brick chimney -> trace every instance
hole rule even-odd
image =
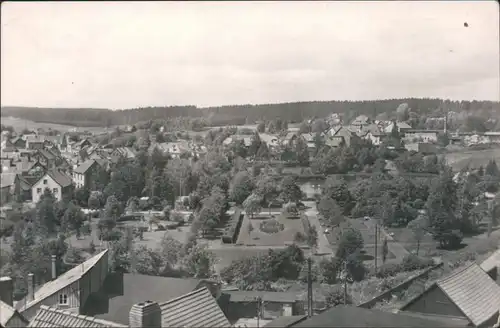
[[[161,328],[162,324],[161,311],[159,304],[157,302],[147,301],[133,305],[129,313],[129,326],[132,328],[139,328],[146,327]]]
[[[33,273],[28,273],[28,277],[27,281],[28,287],[28,294],[26,299],[28,303],[29,302],[34,300],[35,286],[35,278]]]
[[[12,278],[8,277],[1,277],[0,280],[0,300],[11,306],[13,306],[13,282]]]
[[[52,270],[52,280],[55,280],[57,277],[57,265],[56,261],[57,261],[56,255],[52,255],[51,258]]]

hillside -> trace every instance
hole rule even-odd
[[[500,103],[488,101],[451,101],[439,99],[417,98],[378,100],[366,101],[322,101],[251,105],[235,105],[200,108],[193,106],[150,107],[119,110],[113,111],[108,109],[82,108],[46,108],[24,107],[1,107],[2,116],[10,116],[37,122],[46,122],[77,126],[107,126],[129,124],[156,119],[166,119],[176,117],[204,117],[213,125],[222,125],[252,123],[258,120],[267,120],[280,118],[289,122],[299,122],[307,118],[318,117],[324,117],[334,113],[342,114],[348,120],[358,115],[363,114],[373,117],[383,113],[394,114],[400,103],[407,103],[411,111],[420,115],[433,116],[442,116],[445,109],[458,112],[462,111],[486,118],[499,116],[500,110]]]

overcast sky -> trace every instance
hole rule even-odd
[[[439,97],[453,99],[500,100],[499,14],[498,2],[491,1],[330,2],[121,2],[50,2],[2,3],[1,22],[1,104],[46,107],[103,107],[115,109],[132,107],[193,104],[198,106],[324,100],[361,100],[406,97]]]

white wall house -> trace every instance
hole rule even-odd
[[[39,179],[32,187],[32,202],[37,203],[43,194],[45,189],[47,188],[51,191],[54,196],[56,200],[61,200],[63,196],[68,189],[72,184],[71,178],[61,171],[56,169],[48,172]]]

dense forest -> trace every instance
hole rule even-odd
[[[270,120],[279,118],[292,123],[315,117],[325,117],[333,113],[341,114],[345,120],[349,120],[358,115],[364,114],[373,117],[385,113],[389,115],[393,114],[401,103],[407,103],[412,112],[430,117],[442,116],[445,111],[465,112],[484,118],[497,118],[500,114],[500,103],[489,101],[452,101],[433,98],[408,98],[404,99],[396,99],[361,101],[322,101],[251,105],[236,105],[201,108],[192,106],[149,107],[119,110],[76,108],[47,108],[25,107],[2,107],[1,112],[2,116],[10,116],[37,122],[48,122],[60,124],[79,126],[108,126],[128,124],[158,119],[167,119],[177,117],[204,117],[210,125],[230,125],[250,123],[260,120]]]

